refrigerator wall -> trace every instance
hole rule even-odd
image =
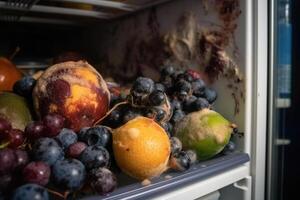
[[[215,105],[216,110],[238,125],[239,129],[243,136],[234,138],[240,152],[248,153],[251,159],[249,163],[233,168],[221,174],[216,174],[198,182],[158,195],[158,199],[194,199],[220,189],[221,199],[228,200],[241,199],[248,200],[253,199],[257,200],[264,199],[264,179],[265,169],[267,77],[268,64],[267,59],[268,40],[267,36],[268,32],[268,1],[250,0],[246,1],[230,0],[173,0],[156,7],[128,15],[112,20],[96,20],[92,16],[90,22],[82,26],[82,19],[89,21],[84,14],[78,19],[81,23],[74,23],[66,25],[59,25],[54,22],[50,25],[34,24],[6,24],[8,30],[0,40],[2,52],[8,53],[3,49],[11,48],[16,44],[15,37],[23,45],[28,53],[20,54],[19,59],[29,56],[38,57],[40,53],[47,59],[48,54],[50,58],[59,53],[60,49],[69,50],[79,50],[85,54],[101,73],[117,78],[121,74],[126,76],[119,78],[125,83],[137,75],[146,75],[155,78],[164,58],[163,50],[168,49],[171,56],[167,62],[192,68],[199,69],[205,59],[199,55],[199,45],[203,36],[208,36],[212,32],[217,33],[220,38],[229,39],[224,48],[224,52],[232,61],[231,65],[237,66],[234,78],[229,79],[221,75],[211,86],[217,90],[219,97]],[[223,6],[229,2],[235,2],[234,7]],[[241,79],[238,83],[232,80],[237,77]],[[43,52],[30,51],[39,49]],[[179,55],[175,52],[185,52]],[[19,32],[23,34],[20,39]],[[70,21],[70,16],[65,18]]]

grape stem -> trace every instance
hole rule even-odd
[[[9,60],[12,61],[13,58],[17,55],[20,50],[20,48],[21,47],[17,46],[13,53],[9,56]]]
[[[68,196],[70,192],[68,191],[64,191],[66,192],[62,193],[52,190],[48,188],[47,187],[47,191],[52,194],[57,196],[63,199],[67,199],[67,195]]]
[[[7,147],[10,143],[11,142],[6,142],[1,144],[0,145],[0,149],[3,149]]]
[[[121,102],[117,104],[112,108],[101,118],[94,123],[94,126],[101,122],[103,120],[110,114],[111,114],[111,112],[121,105],[124,105],[129,103],[126,101],[123,102]]]

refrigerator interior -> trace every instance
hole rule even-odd
[[[214,106],[215,109],[238,126],[239,132],[244,136],[234,136],[238,151],[249,154],[251,161],[228,170],[228,174],[220,174],[212,175],[201,181],[204,186],[201,192],[196,192],[192,189],[190,194],[183,190],[189,187],[181,187],[183,193],[178,198],[186,196],[190,200],[220,189],[221,199],[250,199],[251,185],[251,176],[253,172],[250,168],[256,160],[255,152],[252,156],[253,141],[257,140],[256,129],[253,123],[253,116],[258,113],[252,111],[257,108],[253,101],[254,89],[253,85],[254,69],[254,61],[252,61],[254,34],[252,14],[254,4],[258,10],[258,3],[252,4],[257,1],[219,1],[205,0],[201,1],[191,0],[174,0],[137,12],[124,9],[115,9],[116,16],[112,17],[77,16],[64,15],[63,13],[56,15],[51,14],[56,21],[47,20],[47,14],[36,12],[27,12],[24,18],[27,23],[18,22],[6,17],[4,21],[0,22],[2,28],[0,35],[0,55],[9,55],[18,45],[21,49],[15,58],[16,62],[26,60],[37,61],[41,60],[49,66],[52,58],[64,51],[78,51],[95,67],[105,76],[114,78],[124,84],[129,82],[137,76],[149,76],[157,80],[159,68],[167,63],[171,63],[175,66],[181,66],[203,70],[208,61],[201,51],[201,47],[208,48],[222,46],[222,51],[230,61],[225,71],[227,77],[219,71],[215,71],[211,74],[220,73],[217,79],[211,86],[217,90],[218,98]],[[99,7],[90,12],[106,12],[107,6]],[[42,17],[44,21],[34,20],[37,16]],[[210,188],[205,182],[216,185]],[[8,14],[0,11],[2,17]],[[47,1],[39,1],[48,6]],[[144,7],[135,7],[137,11]],[[217,178],[221,178],[222,185]],[[236,177],[234,180],[229,177]],[[165,197],[161,195],[157,197]]]

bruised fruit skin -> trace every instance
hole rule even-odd
[[[228,143],[230,139],[233,128],[232,124],[217,112],[207,109],[203,109],[203,110],[196,112],[191,113],[184,117],[175,127],[175,136],[179,138],[182,142],[184,149],[191,149],[195,151],[199,160],[204,160],[212,157],[221,152]]]
[[[82,127],[91,126],[98,120],[104,116],[109,109],[110,94],[106,84],[101,75],[90,65],[84,61],[73,62],[73,61],[66,62],[57,64],[50,67],[44,72],[38,80],[33,92],[33,97],[35,109],[40,118],[50,113],[57,113],[66,118],[66,126],[78,132]]]
[[[119,167],[127,174],[137,179],[142,180],[153,177],[158,176],[164,172],[167,168],[169,158],[171,151],[171,147],[169,139],[167,134],[163,128],[152,119],[147,118],[143,117],[137,117],[128,122],[124,125],[119,128],[114,130],[113,135],[113,150],[115,159]]]

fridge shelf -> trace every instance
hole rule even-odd
[[[94,21],[106,19],[112,19],[132,13],[146,8],[164,3],[171,0],[108,0],[22,0],[0,0],[0,20],[5,21],[36,22],[40,23],[69,24],[81,24],[85,20]]]
[[[182,195],[193,194],[200,195],[202,196],[242,179],[248,175],[248,167],[244,166],[243,164],[249,161],[249,156],[245,153],[237,153],[239,152],[225,155],[206,161],[201,162],[195,165],[190,169],[184,172],[171,172],[164,174],[159,177],[152,180],[150,185],[144,186],[140,183],[134,183],[126,186],[120,187],[107,196],[103,197],[96,196],[85,198],[83,200],[93,200],[100,199],[107,200],[128,199],[132,200],[137,199],[152,199],[156,196],[160,198],[164,195],[163,199],[181,199],[180,192]],[[171,194],[175,192],[177,194]]]

